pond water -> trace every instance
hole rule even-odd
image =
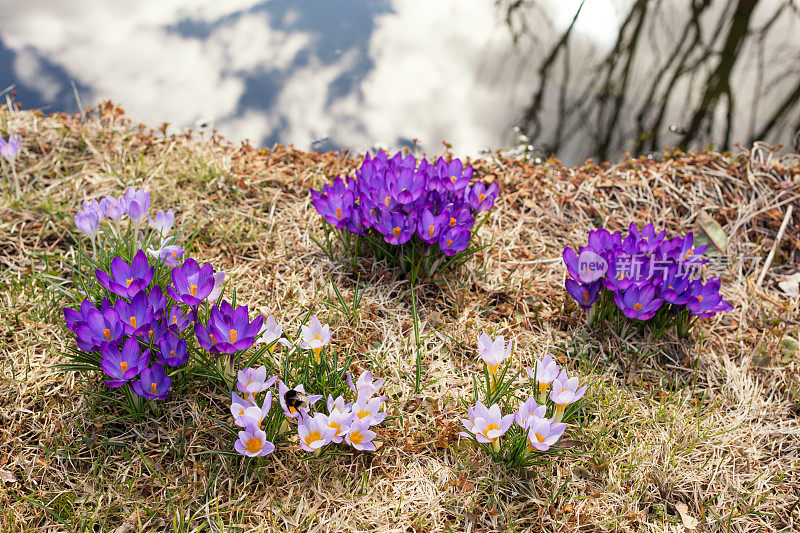
[[[109,98],[124,107],[130,117],[155,128],[168,121],[173,130],[216,129],[232,142],[247,138],[255,144],[292,143],[298,148],[319,150],[409,146],[416,141],[425,152],[441,153],[443,140],[452,144],[455,154],[474,155],[484,150],[519,147],[533,155],[555,155],[572,164],[590,157],[615,159],[625,152],[648,153],[669,145],[726,147],[759,139],[791,145],[800,126],[800,10],[789,0],[530,0],[526,1],[390,0],[353,2],[324,0],[142,0],[138,1],[74,0],[69,2],[0,0],[0,92],[12,87],[24,108],[77,112],[76,93],[84,107]]]

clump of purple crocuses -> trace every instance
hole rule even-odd
[[[256,368],[248,367],[238,372],[237,391],[231,394],[231,411],[235,424],[241,428],[233,447],[237,452],[247,457],[260,457],[275,451],[274,440],[291,430],[292,425],[296,424],[297,438],[301,449],[318,457],[326,446],[343,442],[357,450],[374,452],[377,448],[373,439],[378,435],[371,428],[381,423],[388,416],[382,409],[386,396],[375,396],[386,380],[373,380],[372,373],[366,370],[354,384],[348,371],[347,378],[350,391],[355,400],[348,402],[342,394],[335,398],[329,393],[324,411],[313,412],[314,405],[322,399],[322,395],[307,394],[303,384],[298,384],[291,388],[276,376],[267,379],[266,366]],[[273,409],[273,393],[271,389],[277,381],[277,409]],[[266,391],[265,395],[259,400],[259,395]]]
[[[661,333],[674,323],[680,336],[685,336],[696,317],[709,317],[719,312],[729,312],[733,307],[719,295],[720,278],[712,278],[703,283],[699,269],[708,261],[702,257],[708,247],[694,245],[693,232],[670,240],[665,238],[665,230],[657,234],[652,224],[648,224],[640,230],[631,222],[626,238],[619,232],[612,233],[602,227],[590,232],[587,245],[579,247],[577,252],[568,246],[563,250],[563,259],[569,275],[564,282],[566,290],[582,309],[590,310],[590,319],[618,317],[620,313],[629,319],[653,322]]]
[[[485,333],[478,339],[479,357],[484,362],[485,390],[485,403],[476,397],[473,404],[467,406],[467,417],[461,421],[465,429],[458,435],[471,439],[493,456],[495,460],[516,466],[530,465],[538,453],[548,451],[564,435],[568,421],[575,417],[580,407],[580,402],[587,390],[586,386],[581,387],[577,377],[570,377],[549,354],[536,361],[534,368],[526,368],[526,372],[535,390],[526,397],[518,398],[514,391],[516,375],[507,377],[512,346],[512,342],[506,344],[503,336],[493,340]],[[476,381],[474,391],[480,390]],[[508,414],[503,414],[504,407]]]
[[[436,163],[429,163],[424,157],[419,163],[413,155],[400,152],[391,157],[380,150],[374,157],[367,153],[361,166],[355,173],[356,177],[337,177],[332,185],[324,185],[320,191],[311,190],[314,207],[325,220],[339,231],[346,246],[353,243],[352,236],[358,236],[376,254],[393,259],[405,271],[422,268],[421,275],[432,276],[438,267],[458,263],[450,260],[457,257],[467,250],[476,229],[476,218],[479,213],[491,211],[498,194],[497,182],[487,186],[481,182],[470,183],[473,176],[473,168],[456,159],[449,162],[440,157]]]

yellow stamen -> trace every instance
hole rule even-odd
[[[684,255],[684,259],[685,259],[693,255],[694,253],[694,251],[692,250],[688,250]]]
[[[110,341],[111,339],[111,333],[110,329],[106,328],[104,328],[103,331],[106,338]]]
[[[209,336],[212,342],[212,345],[215,345],[217,342],[213,333],[209,333]]]
[[[126,279],[126,285],[129,286],[130,286],[130,285],[134,279],[135,278],[129,278],[131,279]]]
[[[668,289],[673,290],[674,290],[674,287],[670,285],[669,284]]]
[[[435,229],[434,225],[430,225],[429,228],[429,236],[431,236],[432,237],[435,231]]]
[[[703,301],[703,297],[702,295],[698,295],[698,297],[697,297],[699,302],[702,302]]]
[[[157,388],[157,384],[155,383],[156,382],[152,383],[150,389],[151,387],[151,394],[155,394]]]
[[[588,302],[589,298],[589,294],[588,291],[584,290],[583,293],[583,295],[585,302]]]
[[[479,197],[479,203],[483,201],[483,200],[488,196],[484,194],[480,194]]]
[[[537,433],[535,433],[536,440],[540,443],[544,442],[544,438],[541,434]]]
[[[352,430],[350,434],[350,441],[355,444],[361,444],[364,439],[364,435],[358,431],[356,430]]]
[[[446,248],[448,248],[452,245],[453,241],[452,239],[448,239],[447,243],[446,244]]]
[[[319,431],[313,431],[306,436],[305,440],[306,444],[310,447],[315,442],[322,439],[321,435]]]
[[[336,215],[339,220],[342,216],[342,213],[340,208],[336,208]]]
[[[357,417],[360,419],[362,419],[366,417],[371,416],[371,413],[368,411],[364,409],[362,409],[357,413]]]
[[[176,355],[174,350],[170,350],[170,353],[172,357],[176,357]]]
[[[455,176],[451,176],[451,183],[455,183],[455,182],[457,179],[457,177]]]
[[[619,281],[620,280],[624,279],[624,274],[620,273],[618,276]]]
[[[491,364],[487,363],[487,366],[489,370],[490,374],[494,375],[496,373],[498,366],[498,364]]]
[[[452,217],[451,217],[449,221],[449,225],[450,227],[454,227],[457,222],[457,219]]]
[[[123,361],[121,362],[120,363],[120,368],[122,369],[123,373],[127,371],[128,367],[128,363],[124,361]]]
[[[634,304],[633,309],[637,311],[643,307],[642,304],[637,302],[637,303]]]
[[[137,327],[137,321],[135,316],[131,316],[129,320],[130,325],[135,328]]]
[[[193,284],[191,284],[189,288],[189,294],[194,297],[195,296],[195,292],[197,288],[197,285]]]
[[[239,416],[240,416],[244,415],[245,411],[244,409],[240,409]]]
[[[231,343],[235,343],[236,341],[238,332],[234,329],[230,329],[232,330],[229,330],[230,334]]]
[[[387,207],[389,206],[391,198],[388,196],[386,196],[384,202]]]
[[[177,316],[173,316],[173,325],[177,325]]]
[[[329,422],[328,426],[332,428],[336,429],[334,436],[338,436],[341,432],[341,425],[336,422],[332,421],[333,422]]]
[[[150,339],[152,340],[154,332],[151,328],[148,332]]]
[[[290,414],[294,414],[296,413],[296,409],[292,406],[288,406],[288,411],[289,409]]]
[[[399,235],[401,231],[401,229],[400,227],[396,227],[393,229],[393,233],[397,239],[398,237],[399,239]]]
[[[249,439],[245,446],[247,450],[252,453],[256,453],[260,451],[262,447],[262,440],[256,437],[252,437],[254,438]]]
[[[172,256],[174,259],[177,255],[177,252],[173,250],[172,252]]]
[[[314,339],[319,340],[320,340],[320,335],[321,334],[317,333],[314,335]]]

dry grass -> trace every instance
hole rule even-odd
[[[357,166],[357,160],[278,147],[266,151],[189,138],[167,138],[126,123],[111,105],[84,119],[0,110],[0,133],[20,132],[25,146],[17,165],[25,192],[18,203],[6,193],[0,201],[0,377],[0,531],[118,530],[477,531],[683,531],[677,507],[683,505],[705,531],[796,531],[800,522],[800,424],[797,401],[798,361],[780,361],[776,343],[787,332],[798,335],[798,303],[779,291],[775,282],[797,266],[800,253],[800,169],[796,158],[779,158],[765,146],[735,154],[672,154],[663,161],[640,159],[622,164],[563,168],[556,160],[537,167],[496,158],[473,162],[479,177],[501,183],[501,199],[479,236],[493,245],[470,262],[450,286],[428,286],[420,297],[426,389],[414,395],[410,286],[397,272],[365,259],[358,266],[362,279],[371,279],[354,321],[335,310],[331,280],[351,296],[357,279],[349,266],[326,257],[310,239],[322,231],[307,190]],[[356,354],[356,364],[387,378],[392,391],[381,451],[308,461],[289,445],[259,463],[208,452],[233,449],[215,421],[226,416],[224,397],[199,387],[165,402],[161,418],[130,425],[90,395],[98,386],[52,369],[70,341],[51,282],[69,277],[70,248],[76,243],[71,216],[81,200],[121,191],[130,184],[150,189],[155,207],[173,207],[181,221],[197,222],[200,234],[193,254],[230,273],[240,301],[277,316],[293,332],[309,308],[332,324],[338,349]],[[589,229],[598,224],[621,230],[631,220],[657,223],[672,235],[692,229],[705,209],[728,233],[727,264],[715,267],[724,277],[723,292],[736,311],[701,324],[687,342],[668,336],[660,340],[587,330],[580,312],[565,298],[560,249],[584,242]],[[517,338],[516,363],[527,364],[550,348],[589,383],[586,425],[568,428],[569,437],[586,443],[576,453],[545,466],[519,472],[495,466],[458,437],[459,398],[469,391],[478,333],[486,330]],[[796,210],[762,288],[754,286],[788,204]]]

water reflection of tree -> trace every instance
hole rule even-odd
[[[538,62],[538,84],[523,116],[523,126],[532,141],[550,152],[558,153],[574,139],[576,130],[586,132],[584,151],[606,159],[623,150],[639,152],[660,150],[663,145],[702,146],[712,142],[726,150],[734,140],[791,141],[791,132],[800,129],[800,46],[788,46],[781,40],[798,45],[800,8],[791,0],[633,0],[628,3],[611,50],[600,54],[574,30],[583,9],[591,0],[583,0],[565,30],[548,40],[541,32],[549,19],[542,0],[496,0],[518,47],[527,44]]]

